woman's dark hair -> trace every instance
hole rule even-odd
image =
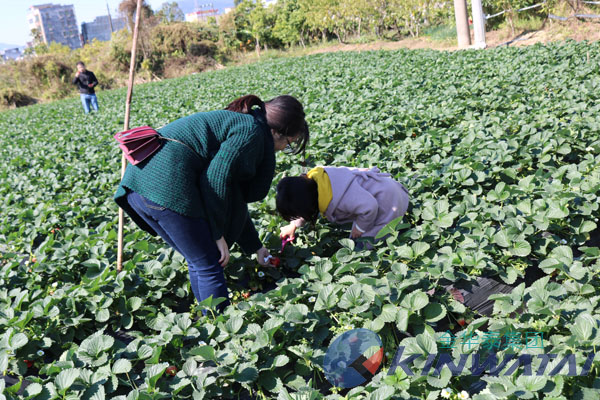
[[[76,65],[77,66],[81,65],[81,66],[85,67],[85,65],[82,61],[78,61]]]
[[[280,180],[276,188],[277,192],[276,197],[276,206],[277,210],[284,219],[288,221],[302,217],[307,221],[316,221],[319,212],[318,203],[318,196],[317,183],[305,175],[296,177],[286,177]]]
[[[247,95],[236,99],[233,101],[225,108],[226,110],[240,113],[247,114],[252,110],[254,106],[258,106],[260,108],[264,111],[265,105],[263,101],[258,97],[254,95]]]
[[[294,137],[300,134],[299,142],[295,149],[294,154],[304,153],[309,140],[309,129],[305,119],[305,115],[302,104],[298,100],[292,96],[286,95],[278,96],[270,100],[265,103],[258,97],[254,95],[246,95],[235,100],[226,107],[226,110],[242,113],[249,113],[253,107],[257,106],[265,112],[268,126],[273,130],[279,134],[288,137]]]

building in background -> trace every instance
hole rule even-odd
[[[28,16],[28,20],[30,29],[38,29],[40,38],[44,43],[48,45],[52,42],[56,42],[67,46],[72,49],[81,47],[81,43],[73,5],[65,5],[43,4],[41,5],[31,6]]]
[[[18,60],[22,58],[23,57],[23,53],[19,47],[15,47],[17,48],[8,48],[0,52],[1,59],[5,61],[12,60]]]
[[[196,11],[203,9],[218,9],[220,14],[224,13],[224,8],[230,7],[234,7],[236,0],[177,0],[178,7],[181,9],[184,15],[191,12]]]
[[[112,18],[108,15],[104,16],[96,17],[93,22],[83,23],[81,24],[82,42],[84,44],[91,43],[94,38],[100,41],[109,41],[111,38],[112,32],[116,32],[127,27],[127,22],[125,18]],[[112,22],[112,28],[111,25],[111,20]]]
[[[191,12],[185,14],[185,22],[201,22],[206,21],[209,17],[213,17],[217,18],[219,14],[219,9],[212,9],[200,10]]]

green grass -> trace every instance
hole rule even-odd
[[[456,41],[456,30],[455,26],[445,25],[441,25],[439,26],[435,26],[424,29],[423,36],[431,38],[432,40],[445,42],[448,41]]]

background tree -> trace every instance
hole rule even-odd
[[[41,30],[38,28],[32,28],[30,34],[32,38],[32,42],[34,46],[39,45],[44,43]]]
[[[235,8],[233,12],[234,16],[234,21],[236,33],[236,36],[240,44],[240,49],[247,49],[255,40],[252,30],[252,23],[250,19],[250,16],[257,4],[252,0],[242,0]],[[256,44],[252,47],[256,48]]]
[[[218,39],[221,44],[221,46],[229,51],[232,49],[239,49],[243,44],[238,36],[238,30],[236,22],[236,12],[230,12],[219,18],[218,23]]]
[[[255,43],[255,51],[260,58],[260,52],[261,42],[265,40],[270,30],[267,14],[266,10],[261,0],[256,0],[252,9],[248,17],[249,23],[249,29],[254,39]]]
[[[32,39],[32,46],[25,49],[25,55],[40,54],[44,54],[48,52],[48,47],[45,43],[43,39],[42,33],[39,28],[33,28],[30,32]]]
[[[137,7],[137,0],[122,0],[118,7],[119,11],[126,17],[131,33],[134,29],[135,19],[135,15]],[[144,0],[142,3],[142,14],[140,19],[142,20],[149,17],[153,15],[153,12],[150,6]]]
[[[156,16],[161,23],[169,23],[181,21],[184,21],[184,14],[180,8],[177,2],[166,2],[161,5],[161,8],[157,11]]]
[[[368,0],[356,0],[352,2],[355,12],[355,21],[356,23],[354,32],[356,36],[360,38],[364,30],[368,30],[374,24],[372,24],[374,20],[373,16],[377,14],[376,6],[374,1]]]
[[[388,23],[389,19],[389,14],[393,12],[393,7],[392,0],[371,0],[374,8],[374,12],[371,16],[371,20],[370,23],[372,27],[373,31],[377,37],[382,37],[382,31],[387,28],[393,27],[395,26]]]
[[[288,0],[286,1],[278,1],[273,7],[273,12],[275,15],[275,21],[272,32],[273,36],[286,45],[290,45],[298,42],[305,48],[304,35],[305,29],[305,18],[303,14],[298,0]]]
[[[511,34],[514,36],[516,32],[515,27],[515,21],[518,17],[517,10],[524,7],[538,3],[536,0],[487,0],[482,3],[486,8],[490,8],[494,13],[506,10],[505,14],[502,16],[508,24],[511,30]],[[556,5],[554,1],[545,2],[544,9],[549,10],[551,9],[549,7]],[[532,13],[540,10],[531,10]],[[566,4],[570,4],[568,0]]]
[[[305,22],[307,29],[315,33],[320,33],[323,42],[327,37],[327,33],[330,26],[330,19],[329,10],[336,0],[299,0],[301,9],[305,17]]]
[[[142,11],[140,17],[140,25],[138,30],[139,40],[139,46],[142,54],[139,57],[139,64],[145,61],[145,66],[152,62],[152,50],[150,41],[151,31],[153,27],[157,25],[158,21],[153,15],[153,11],[149,5],[143,0],[142,5]],[[131,31],[133,34],[137,7],[137,0],[123,0],[119,5],[119,10],[126,18]]]
[[[430,14],[432,4],[430,0],[391,0],[390,14],[389,17],[393,24],[400,30],[400,27],[404,28],[413,38],[419,36],[422,27]]]

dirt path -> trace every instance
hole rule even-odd
[[[504,45],[514,40],[509,46],[526,46],[538,43],[545,43],[553,41],[562,41],[566,39],[596,41],[600,40],[600,20],[584,22],[573,19],[565,22],[549,20],[542,29],[534,31],[516,31],[514,37],[509,30],[499,30],[486,33],[486,40],[488,48]],[[313,54],[342,51],[394,50],[402,48],[413,49],[432,49],[453,51],[457,49],[456,44],[446,41],[438,41],[425,37],[409,38],[393,42],[378,42],[362,44],[340,44],[319,48],[308,53]]]
[[[425,49],[448,50],[456,50],[456,45],[451,45],[445,41],[437,41],[423,37],[417,38],[408,38],[392,42],[376,42],[361,44],[340,44],[319,48],[309,52],[309,54],[315,54],[342,51],[359,51],[382,50],[393,50],[402,48],[413,49]]]
[[[579,21],[575,19],[564,21],[549,20],[543,28],[535,31],[523,31],[519,32],[512,38],[509,31],[500,31],[490,32],[487,36],[488,42],[494,47],[510,41],[516,39],[518,40],[510,44],[512,46],[526,46],[538,43],[547,43],[553,41],[563,41],[569,39],[580,41],[586,40],[591,41],[596,41],[600,40],[600,19],[587,21]]]

